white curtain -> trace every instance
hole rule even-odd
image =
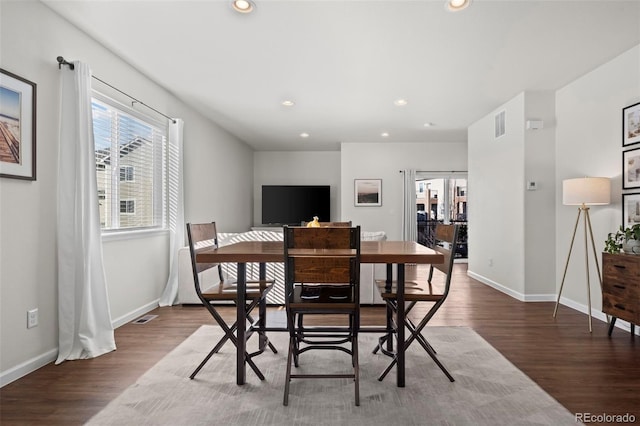
[[[413,169],[402,170],[403,178],[403,189],[402,210],[403,214],[402,219],[402,225],[403,241],[417,241],[417,217],[416,198],[415,187],[416,171]]]
[[[57,364],[67,360],[92,358],[116,349],[110,313],[103,259],[95,163],[95,155],[91,103],[91,71],[86,64],[74,61],[74,71],[65,66],[61,71],[61,100],[58,184],[58,206],[57,210],[59,345]]]
[[[183,121],[179,118],[170,124],[169,133],[169,181],[169,214],[170,245],[169,248],[170,268],[168,280],[159,303],[160,306],[170,306],[177,303],[178,295],[178,250],[185,245],[184,201],[183,184]]]

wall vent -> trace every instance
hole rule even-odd
[[[503,110],[495,115],[495,137],[496,139],[504,135],[506,131],[506,110]]]
[[[132,324],[144,324],[150,321],[158,316],[159,315],[153,315],[149,314],[141,317],[132,322],[134,323]]]

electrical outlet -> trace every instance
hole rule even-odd
[[[493,258],[489,258],[488,261],[488,265],[489,267],[493,267]]]
[[[37,309],[28,310],[27,313],[27,328],[32,328],[37,326],[38,324],[38,309],[36,308]]]

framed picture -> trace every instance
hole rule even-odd
[[[0,68],[0,177],[4,177],[29,180],[36,180],[36,84]]]
[[[623,109],[623,147],[626,146],[640,143],[640,102]]]
[[[381,192],[382,184],[382,179],[355,179],[354,191],[355,197],[355,206],[381,206],[382,204]]]
[[[640,188],[640,148],[636,148],[634,149],[623,152],[623,174],[622,178],[623,184],[623,189],[627,189]]]
[[[640,193],[631,193],[627,194],[622,194],[623,214],[623,221],[622,223],[624,228],[631,227],[636,224],[640,224]]]

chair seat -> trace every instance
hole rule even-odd
[[[436,302],[445,297],[444,294],[437,292],[433,292],[433,289],[430,289],[428,284],[424,284],[419,286],[415,286],[405,287],[404,292],[404,300],[408,302]],[[388,300],[392,300],[397,298],[398,288],[397,284],[393,283],[389,289],[384,286],[379,286],[378,288],[383,299]]]
[[[232,282],[222,281],[202,293],[203,298],[209,301],[222,300],[237,300],[237,282]],[[273,286],[274,282],[273,280],[265,280],[263,281],[251,281],[247,283],[246,299],[249,300],[261,299]]]

